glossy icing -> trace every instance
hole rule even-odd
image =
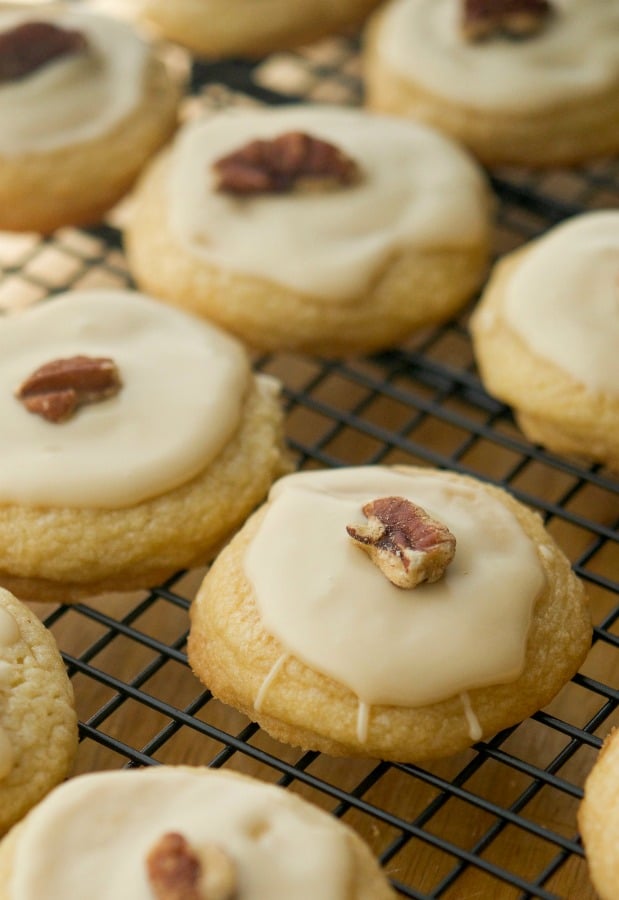
[[[204,261],[230,271],[260,277],[332,304],[354,302],[359,293],[367,290],[388,260],[401,248],[464,248],[485,241],[488,224],[488,196],[482,172],[458,146],[424,126],[354,110],[325,107],[287,107],[269,110],[232,110],[186,127],[177,137],[168,166],[167,195],[169,222],[174,236],[186,249]],[[290,131],[302,131],[338,146],[359,164],[364,175],[358,184],[325,192],[310,192],[240,198],[216,192],[212,163],[256,138],[273,138]]]
[[[144,862],[151,847],[167,832],[180,832],[198,854],[202,843],[215,842],[233,857],[239,877],[239,896],[246,900],[272,900],[277,897],[299,900],[347,900],[352,863],[346,837],[328,816],[288,792],[258,782],[236,779],[229,774],[162,767],[156,769],[88,775],[74,779],[53,793],[29,815],[16,846],[10,886],[10,900],[63,900],[75,894],[75,884],[88,884],[89,900],[118,900],[121,896],[137,900],[152,900]]]
[[[273,486],[266,515],[244,558],[245,573],[253,588],[263,627],[280,641],[284,650],[349,688],[363,703],[414,707],[445,700],[472,688],[513,681],[522,673],[531,614],[545,578],[534,546],[510,510],[481,487],[446,473],[411,474],[379,467],[364,467],[290,475]],[[395,587],[346,535],[346,524],[362,522],[361,506],[380,496],[404,496],[447,525],[458,541],[455,557],[441,581],[406,590]]]
[[[110,131],[132,113],[143,96],[143,78],[149,50],[130,26],[116,19],[55,8],[50,11],[41,6],[19,11],[0,11],[0,31],[8,30],[28,20],[51,21],[59,26],[81,31],[87,38],[92,51],[55,60],[23,79],[0,86],[0,154],[7,156],[43,153],[95,139]]]
[[[44,506],[120,508],[160,495],[190,480],[212,462],[237,429],[250,377],[249,364],[242,345],[210,325],[137,293],[109,290],[74,292],[0,321],[0,418],[3,423],[3,463],[0,469],[0,501]],[[13,394],[16,388],[41,364],[78,355],[113,358],[124,386],[116,396],[81,409],[66,423],[52,424],[28,412]]]
[[[479,42],[469,42],[462,36],[460,26],[460,0],[395,0],[388,7],[379,27],[377,48],[380,59],[403,77],[444,98],[476,109],[507,113],[532,112],[584,98],[619,84],[619,4],[614,0],[552,0],[557,12],[539,34],[527,40],[515,40],[501,37]]]
[[[603,211],[585,214],[572,219],[557,227],[533,244],[513,271],[505,289],[501,314],[511,329],[516,332],[533,352],[557,366],[591,390],[619,395],[619,211]]]

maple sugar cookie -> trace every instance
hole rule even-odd
[[[75,895],[75,884],[87,884],[90,900],[127,896],[135,900],[166,900],[183,897],[210,900],[316,900],[395,900],[395,894],[364,842],[348,826],[289,791],[232,772],[204,768],[160,767],[148,769],[99,773],[75,778],[55,791],[0,844],[0,900],[60,900]]]
[[[166,38],[183,44],[198,54],[209,56],[237,56],[254,58],[311,41],[344,27],[359,23],[377,4],[379,0],[295,0],[294,4],[286,0],[191,0],[140,0],[140,12],[158,27]]]
[[[182,129],[170,152],[159,157],[141,180],[125,240],[130,270],[144,290],[215,321],[255,347],[337,354],[365,352],[398,343],[414,330],[445,319],[457,312],[480,284],[487,265],[491,206],[485,178],[475,163],[457,147],[427,127],[355,110],[324,107],[232,110]]]
[[[619,151],[619,7],[614,0],[425,0],[392,0],[371,20],[366,41],[365,68],[368,104],[372,109],[419,119],[432,125],[464,143],[483,162],[491,165],[503,163],[545,166],[576,163]]]
[[[601,900],[617,900],[619,896],[619,854],[618,850],[619,826],[619,730],[613,729],[604,742],[599,755],[585,783],[583,800],[579,809],[578,819],[587,859],[591,879]]]
[[[295,474],[282,479],[272,488],[268,503],[251,518],[213,564],[193,604],[188,648],[191,667],[217,697],[242,711],[273,736],[289,744],[337,755],[362,755],[410,762],[449,755],[520,721],[550,701],[581,664],[590,646],[591,628],[583,587],[538,517],[500,489],[451,473],[408,467],[361,467]]]
[[[559,225],[539,239],[505,257],[497,265],[471,321],[474,347],[482,379],[489,392],[512,406],[518,422],[526,436],[554,451],[599,461],[619,471],[619,243],[619,211],[602,211],[584,214]]]
[[[265,495],[271,483],[286,465],[281,443],[282,416],[278,382],[268,376],[252,375],[243,346],[212,326],[144,296],[124,291],[88,291],[71,293],[0,321],[0,417],[4,424],[2,465],[0,469],[0,583],[24,598],[65,602],[110,590],[129,590],[154,584],[181,568],[204,562]]]
[[[162,145],[174,129],[180,91],[155,53],[127,24],[109,17],[38,6],[34,9],[0,12],[0,229],[48,232],[63,225],[95,222],[126,193],[149,156]]]
[[[52,635],[29,609],[7,591],[0,588],[0,834],[4,833],[49,791],[68,774],[77,748],[77,730],[72,687]]]

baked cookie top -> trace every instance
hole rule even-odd
[[[516,39],[504,34],[489,36],[482,41],[468,39],[463,32],[462,23],[464,0],[393,0],[380,20],[377,45],[380,58],[397,73],[436,95],[473,108],[507,114],[533,112],[603,92],[619,83],[619,7],[615,0],[552,0],[550,13],[534,34]],[[498,4],[529,8],[542,4],[529,1],[524,3]],[[477,7],[492,9],[492,3],[476,3]]]
[[[276,109],[229,111],[186,127],[178,134],[170,157],[167,184],[169,225],[177,241],[203,262],[227,270],[260,277],[333,304],[354,302],[399,249],[406,247],[443,249],[475,246],[486,239],[489,210],[487,187],[480,168],[453,143],[425,126],[358,111],[327,107],[306,108],[288,107]],[[277,143],[265,150],[269,163],[276,165],[278,153],[294,169],[298,136],[325,142],[335,149],[325,162],[323,174],[328,181],[344,158],[353,170],[339,168],[340,183],[325,184],[321,177],[292,190],[273,189],[255,193],[221,190],[221,175],[216,164],[257,141]]]
[[[0,12],[0,155],[40,154],[98,138],[115,128],[138,106],[143,97],[145,68],[149,58],[149,48],[129,25],[117,19],[55,8],[49,11],[39,5],[36,9]]]
[[[217,867],[223,879],[229,874],[230,891],[209,892],[207,896],[256,900],[290,897],[296,900],[346,900],[350,895],[352,861],[347,830],[329,816],[284,790],[227,772],[199,769],[161,767],[131,772],[109,772],[79,777],[65,784],[29,815],[19,833],[12,862],[9,892],[11,900],[61,900],[74,895],[76,883],[87,884],[90,898],[130,897],[134,900],[151,900],[169,895],[155,890],[157,875],[165,877],[166,863],[173,867],[175,860],[200,878],[200,866],[207,877],[214,852],[218,852]],[[165,836],[176,835],[177,857]],[[191,896],[198,896],[195,883]]]
[[[77,747],[77,727],[72,688],[53,637],[34,614],[7,591],[0,589],[0,835],[67,774]]]
[[[479,313],[481,329],[497,314],[519,336],[531,351],[555,365],[591,390],[619,396],[619,222],[619,211],[603,211],[580,215],[555,228],[531,245],[513,270],[506,284],[501,309],[485,308]]]
[[[269,507],[244,557],[245,575],[252,586],[264,628],[278,639],[287,653],[293,654],[307,665],[345,685],[366,705],[419,707],[461,694],[472,688],[514,681],[522,672],[532,611],[546,582],[535,546],[511,511],[483,487],[448,473],[409,473],[377,466],[299,473],[280,480],[271,490]],[[374,529],[367,504],[380,498],[402,499],[418,506],[455,536],[455,555],[436,581],[427,581],[406,589],[395,585],[350,536],[350,530],[364,533],[365,514]],[[406,523],[407,512],[390,510],[381,519],[383,527],[373,539],[398,564],[406,554],[406,530],[421,523]],[[421,560],[413,551],[409,564],[415,568]]]
[[[15,619],[7,609],[0,605],[0,692],[9,685],[12,678],[13,666],[8,657],[13,655],[13,649],[21,639],[21,632]],[[15,760],[15,751],[7,732],[0,723],[0,785],[13,768]]]
[[[118,508],[130,506],[180,486],[205,469],[224,447],[238,427],[251,376],[247,356],[240,344],[211,325],[140,294],[124,291],[95,290],[69,293],[0,322],[0,418],[3,423],[3,463],[0,469],[0,502],[41,506]]]

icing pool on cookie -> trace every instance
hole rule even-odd
[[[619,4],[614,0],[552,0],[557,11],[540,34],[525,40],[494,39],[471,43],[462,37],[460,30],[460,0],[398,0],[388,6],[379,26],[377,38],[379,58],[396,72],[439,97],[467,106],[472,116],[475,110],[491,110],[501,114],[539,112],[553,105],[561,106],[608,89],[619,82]]]
[[[555,365],[592,390],[619,395],[619,211],[599,211],[578,216],[558,226],[534,243],[514,269],[505,289],[502,311],[505,321],[522,339],[532,351]]]
[[[167,832],[180,832],[199,853],[201,843],[213,842],[224,848],[235,861],[242,900],[270,900],[294,896],[295,900],[345,900],[350,896],[351,860],[346,833],[335,829],[335,823],[322,812],[281,789],[220,772],[204,771],[201,776],[185,769],[162,768],[89,775],[77,777],[50,795],[28,818],[16,844],[10,887],[10,900],[62,900],[75,895],[75,884],[88,884],[89,900],[116,900],[124,896],[136,900],[152,900],[153,894],[146,877],[145,859],[153,844]]]
[[[534,546],[511,511],[479,486],[448,474],[411,474],[378,467],[299,473],[280,480],[271,490],[269,508],[244,557],[245,574],[252,585],[263,628],[280,640],[284,650],[349,688],[363,703],[415,707],[438,702],[473,688],[514,681],[523,670],[528,632],[535,602],[546,581]],[[371,499],[402,495],[448,526],[457,539],[456,555],[442,580],[407,591],[393,586],[365,554],[349,540],[345,525],[363,523],[362,506]]]
[[[485,181],[480,169],[457,145],[425,126],[359,111],[327,107],[286,107],[269,111],[232,110],[187,127],[179,133],[170,156],[167,183],[168,218],[172,232],[181,245],[203,261],[227,271],[263,278],[329,303],[354,302],[399,249],[413,247],[442,250],[468,248],[486,241],[489,202]],[[212,163],[255,139],[270,139],[292,131],[301,131],[336,145],[360,165],[363,175],[355,186],[324,192],[296,193],[239,198],[216,192]]]
[[[0,321],[0,419],[3,423],[3,455],[0,470],[0,502],[41,506],[122,508],[157,496],[189,481],[214,459],[237,429],[250,377],[248,357],[239,343],[209,324],[139,294],[125,291],[85,291],[71,293]],[[16,389],[39,365],[77,355],[112,358],[118,367],[123,387],[116,396],[78,410],[69,421],[54,425],[27,411],[14,395]]]
[[[0,12],[0,31],[7,31],[24,22],[33,21],[50,21],[62,28],[78,30],[85,35],[92,51],[55,60],[25,78],[0,86],[0,154],[7,156],[44,153],[97,138],[111,130],[134,111],[142,98],[144,74],[149,48],[128,25],[113,18],[65,11],[51,15],[43,9]]]

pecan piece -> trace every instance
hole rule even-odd
[[[434,519],[422,508],[401,497],[387,497],[374,500],[364,505],[362,510],[368,521],[367,525],[357,526],[346,525],[347,532],[370,557],[372,561],[394,585],[403,588],[413,588],[423,581],[434,582],[441,578],[455,554],[456,539],[446,526]]]
[[[237,892],[237,878],[234,864],[226,852],[215,844],[204,845],[198,854],[181,834],[171,832],[163,835],[150,850],[146,860],[147,877],[156,900],[235,900]]]
[[[80,355],[69,358],[56,360],[43,365],[33,372],[19,387],[16,392],[16,397],[21,401],[28,411],[41,416],[51,423],[58,424],[68,420],[80,406],[99,402],[117,394],[122,385],[116,364],[110,358],[94,358]]]
[[[61,28],[51,23],[42,21],[31,21],[19,25],[0,34],[0,83],[20,80],[58,58],[83,52],[88,49],[88,43],[86,38],[80,31]]]
[[[289,132],[270,140],[255,140],[214,162],[213,167],[218,179],[217,191],[237,195],[250,195],[288,192],[296,189],[329,188],[351,185],[359,179],[360,171],[356,162],[334,145],[301,132]]]
[[[479,41],[498,34],[504,34],[511,37],[527,37],[538,33],[546,24],[553,10],[550,0],[464,0],[463,7],[462,29],[465,37],[471,41]]]

